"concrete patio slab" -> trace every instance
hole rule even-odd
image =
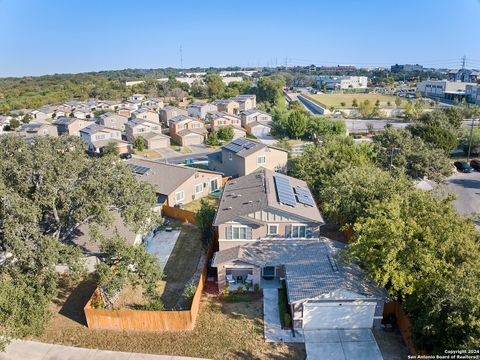
[[[145,245],[146,250],[150,253],[156,255],[160,262],[161,267],[162,271],[163,271],[174,248],[177,240],[180,234],[181,230],[175,230],[168,232],[162,230],[156,233]]]

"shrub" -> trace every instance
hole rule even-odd
[[[224,297],[229,295],[229,285],[230,284],[226,283],[223,288],[223,289],[222,293]]]
[[[343,108],[344,106],[345,108],[346,104],[345,102],[341,102],[340,104]]]
[[[187,299],[189,300],[193,299],[197,289],[197,286],[193,280],[185,287],[183,296]]]
[[[241,283],[239,286],[238,284],[237,290],[237,294],[241,295],[242,293],[243,295],[243,286]]]
[[[255,283],[254,286],[254,290],[255,292],[259,292],[260,288],[259,284],[257,283]]]
[[[245,287],[247,292],[250,290],[251,284],[250,282],[246,282]]]
[[[289,313],[285,313],[284,316],[284,321],[285,327],[291,327],[291,317]]]
[[[242,295],[234,294],[229,294],[231,295],[224,296],[223,299],[224,301],[231,302],[246,302],[251,301],[251,295],[249,294],[240,294]]]
[[[154,311],[163,311],[164,309],[165,308],[163,303],[160,298],[154,298],[156,299],[152,299],[145,307],[145,310]]]

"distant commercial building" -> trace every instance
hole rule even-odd
[[[413,72],[424,71],[424,67],[422,65],[416,64],[406,64],[402,65],[396,64],[391,66],[391,71],[392,73],[405,72]]]
[[[448,73],[448,80],[451,81],[470,82],[474,83],[479,81],[480,79],[480,71],[471,69],[460,69],[458,70],[450,70]]]
[[[480,105],[480,85],[476,85],[468,84],[465,90],[467,102],[472,103],[478,105]]]
[[[343,90],[348,89],[356,89],[367,88],[368,77],[362,76],[316,76],[315,80],[318,86],[321,87],[325,84],[326,88],[330,90],[335,89],[339,89]]]
[[[456,100],[461,102],[466,96],[466,87],[469,85],[477,85],[472,83],[443,80],[426,80],[417,84],[417,90],[422,96],[426,97],[443,99],[452,101]]]

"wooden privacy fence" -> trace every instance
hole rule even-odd
[[[178,208],[165,205],[162,207],[162,211],[163,215],[173,218],[177,219],[183,222],[188,222],[192,224],[196,224],[195,213],[193,212]]]
[[[416,355],[420,354],[414,346],[411,337],[411,323],[409,317],[405,314],[401,308],[401,305],[397,302],[392,302],[384,304],[384,314],[383,312],[384,317],[389,315],[393,313],[396,317],[397,322],[397,326],[401,334],[403,339],[409,350],[412,355]]]
[[[104,309],[97,309],[92,306],[92,302],[99,294],[99,289],[97,288],[92,296],[84,307],[84,311],[88,327],[94,329],[119,330],[156,331],[172,331],[191,330],[194,328],[199,311],[202,293],[207,275],[207,268],[208,262],[206,261],[191,305],[190,310],[176,311],[170,311],[166,310],[162,311],[133,310],[127,309],[114,310]],[[210,258],[213,252],[213,245],[210,245],[207,254],[207,258]]]

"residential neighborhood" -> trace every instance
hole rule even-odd
[[[479,359],[480,339],[480,54],[478,46],[480,3],[473,0],[455,3],[444,0],[405,3],[399,6],[377,2],[360,4],[355,1],[282,3],[248,1],[237,6],[227,3],[124,2],[35,2],[0,0],[0,42],[8,52],[0,58],[0,360],[114,359],[147,360],[215,359],[374,360],[430,359]]]

